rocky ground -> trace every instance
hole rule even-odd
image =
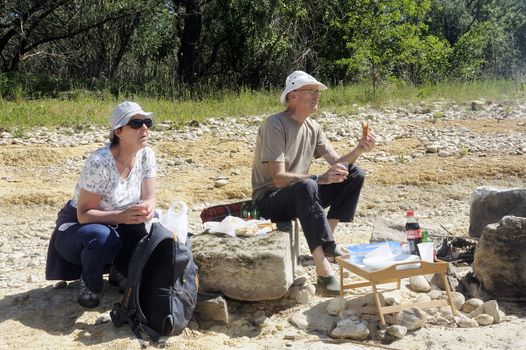
[[[335,236],[342,245],[368,242],[377,218],[403,222],[406,209],[414,209],[421,224],[434,235],[468,235],[470,194],[476,186],[524,187],[526,151],[526,105],[516,101],[474,101],[464,106],[441,102],[380,110],[360,108],[352,115],[321,114],[317,119],[324,127],[335,148],[342,153],[354,145],[361,132],[360,120],[368,119],[373,132],[378,135],[378,147],[358,161],[369,172],[355,222],[339,226]],[[107,285],[102,305],[91,311],[83,310],[75,301],[78,283],[58,284],[44,279],[45,260],[48,241],[58,210],[70,196],[86,156],[106,141],[107,131],[62,129],[58,130],[36,129],[19,139],[6,132],[0,133],[0,332],[0,349],[47,349],[84,347],[123,349],[140,347],[127,328],[116,329],[107,320],[112,304],[120,299],[118,292]],[[481,328],[459,328],[450,323],[428,322],[422,329],[410,332],[402,339],[386,344],[379,340],[381,333],[371,334],[367,340],[355,342],[331,339],[327,334],[329,329],[315,326],[317,320],[323,319],[331,299],[317,292],[300,305],[292,298],[263,302],[247,302],[229,301],[230,323],[193,322],[183,334],[168,339],[168,348],[186,349],[234,348],[239,349],[340,349],[392,348],[399,349],[509,349],[526,345],[520,334],[526,325],[524,307],[507,303],[498,303],[507,316],[503,322]],[[189,219],[192,233],[202,232],[199,214],[204,207],[217,203],[247,199],[250,195],[250,171],[257,127],[264,117],[255,116],[235,119],[210,119],[204,123],[192,123],[181,130],[172,129],[170,123],[159,121],[150,139],[158,158],[159,169],[158,190],[159,207],[167,208],[174,199],[184,200],[190,207]],[[315,284],[313,269],[303,238],[301,273],[308,277],[306,286]],[[363,289],[345,295],[348,302],[369,292]],[[312,170],[321,173],[325,167],[317,160]],[[374,314],[367,316],[374,323]]]

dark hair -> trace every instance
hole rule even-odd
[[[119,139],[115,134],[115,130],[122,129],[122,127],[120,127],[112,131],[113,135],[113,136],[110,141],[110,147],[113,147],[118,145],[120,140]]]

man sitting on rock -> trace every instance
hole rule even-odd
[[[375,145],[375,136],[365,130],[355,149],[340,157],[327,140],[321,126],[309,116],[317,111],[320,93],[328,88],[304,71],[295,71],[287,77],[285,88],[280,97],[281,103],[286,107],[285,111],[268,117],[259,129],[257,138],[252,175],[253,199],[257,201],[261,216],[276,222],[298,218],[302,227],[316,267],[318,284],[331,293],[339,293],[339,283],[326,257],[342,256],[344,253],[336,244],[333,237],[334,230],[339,222],[349,222],[353,220],[365,175],[362,169],[353,164],[362,153],[370,151]],[[310,166],[314,158],[323,157],[330,165],[327,171],[320,175],[309,174]],[[331,206],[326,216],[323,209]]]

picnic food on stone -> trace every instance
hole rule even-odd
[[[236,229],[235,232],[237,236],[255,236],[257,233],[266,228],[270,231],[275,230],[276,228],[276,224],[274,223],[269,222],[265,222],[263,223],[257,223],[257,226],[253,226],[241,228]]]

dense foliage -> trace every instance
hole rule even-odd
[[[420,84],[493,78],[521,79],[525,72],[526,50],[526,2],[522,0],[337,0],[316,1],[296,0],[0,0],[0,95],[4,98],[54,96],[73,90],[109,91],[115,95],[137,93],[154,97],[195,97],[218,90],[260,89],[281,86],[286,75],[296,69],[303,69],[332,84],[367,83],[374,89],[381,83]]]

